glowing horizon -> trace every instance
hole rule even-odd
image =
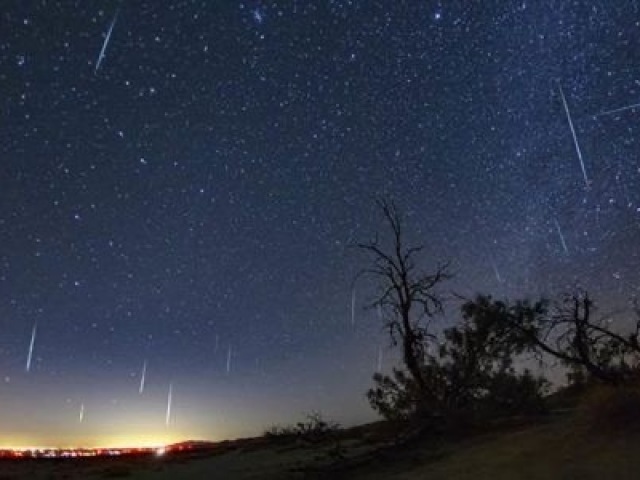
[[[145,448],[153,449],[187,441],[209,441],[214,442],[219,440],[202,439],[186,436],[177,436],[153,437],[149,435],[134,435],[130,436],[124,435],[92,439],[85,442],[80,441],[76,442],[66,442],[62,443],[50,442],[45,443],[24,441],[12,442],[6,442],[0,441],[0,450],[28,451],[35,450],[70,450],[89,449],[93,450],[102,449]]]

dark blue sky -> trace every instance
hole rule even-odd
[[[476,292],[512,297],[562,293],[578,286],[588,288],[604,308],[624,308],[639,289],[640,211],[639,108],[594,117],[601,112],[640,103],[640,8],[636,2],[587,1],[159,1],[7,1],[0,12],[0,419],[0,444],[113,442],[128,438],[226,437],[257,432],[270,423],[292,421],[312,408],[347,423],[372,417],[363,398],[385,339],[374,312],[362,310],[376,287],[364,279],[357,283],[355,325],[351,317],[351,281],[367,261],[348,246],[384,228],[373,199],[390,195],[406,213],[412,242],[425,244],[424,268],[449,259],[457,276],[444,289],[470,296]],[[169,383],[174,388],[173,412],[167,427],[165,413]],[[38,326],[29,373],[25,369],[33,327]],[[148,363],[145,391],[139,394],[141,368]],[[394,364],[394,352],[384,349],[384,368]],[[574,143],[561,90],[575,128]]]

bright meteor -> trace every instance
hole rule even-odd
[[[144,390],[145,385],[147,362],[148,361],[144,360],[141,376],[141,378],[139,388],[139,394],[142,394]]]
[[[586,186],[589,187],[590,183],[587,175],[585,165],[582,154],[581,149],[579,144],[571,115],[569,109],[567,101],[562,88],[559,84],[559,90],[563,105],[567,118],[573,139],[574,144],[584,179]]]
[[[104,41],[95,66],[94,73],[97,73],[98,69],[100,68],[101,64],[105,57],[105,53],[113,30],[119,14],[119,10],[117,10],[113,17],[112,21],[108,30]]]
[[[166,415],[165,423],[167,427],[169,426],[171,414],[172,400],[172,383],[170,383],[169,386]]]
[[[630,110],[640,108],[640,103],[636,103],[634,104],[633,104],[617,108],[601,112],[592,116],[595,118],[602,116],[605,116],[614,114],[619,113]]]
[[[30,372],[31,365],[33,352],[34,348],[37,331],[37,323],[33,326],[31,339],[28,351],[28,355],[25,370],[27,371],[25,372]]]

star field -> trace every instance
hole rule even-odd
[[[588,288],[603,309],[625,307],[640,287],[640,174],[638,121],[640,96],[640,7],[632,1],[302,1],[7,1],[0,14],[0,375],[0,444],[114,441],[128,435],[156,438],[223,438],[260,432],[264,427],[316,408],[346,424],[372,418],[364,397],[382,345],[387,369],[395,362],[374,312],[364,309],[376,286],[364,279],[357,282],[356,322],[351,319],[351,283],[367,260],[348,246],[383,230],[375,196],[388,195],[405,211],[412,242],[425,244],[425,269],[449,259],[456,275],[445,290],[468,296],[481,291],[499,296],[557,295],[576,287]],[[171,421],[165,426],[164,410],[170,382],[175,400]],[[24,368],[34,324],[38,326],[30,370]],[[137,392],[144,361],[148,362],[145,392]]]

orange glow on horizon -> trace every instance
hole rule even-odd
[[[25,438],[15,438],[11,440],[7,439],[0,440],[0,450],[13,450],[18,451],[35,450],[58,449],[101,449],[134,448],[151,448],[155,449],[190,440],[204,440],[217,441],[209,439],[202,439],[182,433],[177,433],[173,434],[167,433],[162,435],[147,434],[125,435],[113,435],[102,437],[80,439],[72,441],[63,441],[59,442],[55,441],[30,440]]]

